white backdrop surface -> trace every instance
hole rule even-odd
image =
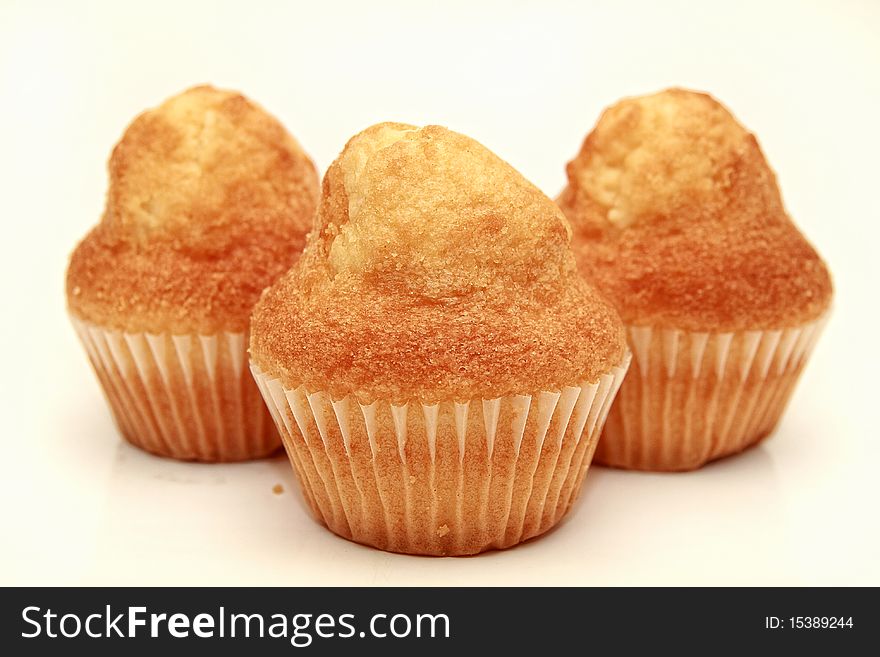
[[[139,2],[1,2],[0,7],[0,222],[0,271],[4,316],[0,323],[2,420],[0,584],[810,584],[880,584],[880,497],[876,330],[880,204],[877,157],[880,152],[880,2],[860,2],[410,2]],[[483,141],[553,197],[564,184],[564,168],[603,107],[622,97],[677,85],[710,91],[727,104],[758,137],[778,176],[790,213],[830,263],[837,289],[834,314],[776,435],[757,449],[688,474],[643,474],[593,468],[569,518],[548,536],[515,549],[466,559],[430,559],[383,553],[338,539],[308,517],[285,457],[242,465],[195,465],[154,458],[122,443],[65,313],[63,282],[68,252],[102,213],[108,153],[133,115],[201,81],[238,89],[260,102],[288,126],[324,171],[350,135],[379,120],[442,124]]]

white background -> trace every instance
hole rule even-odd
[[[876,326],[880,151],[880,2],[575,3],[301,3],[108,2],[85,5],[0,1],[0,280],[3,301],[0,456],[0,584],[880,584],[880,514]],[[68,252],[101,215],[109,151],[135,114],[200,81],[240,89],[283,120],[324,170],[350,135],[381,119],[443,124],[479,139],[554,197],[564,183],[564,168],[603,107],[625,96],[677,85],[712,91],[756,132],[780,181],[789,210],[830,263],[837,289],[834,314],[775,437],[756,449],[689,474],[652,475],[593,468],[573,512],[557,531],[516,549],[463,559],[418,558],[383,553],[338,539],[308,518],[286,459],[225,466],[182,464],[149,456],[120,442],[93,374],[66,318],[63,280]]]

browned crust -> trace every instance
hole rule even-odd
[[[577,275],[565,220],[554,204],[513,169],[475,141],[435,125],[420,129],[398,124],[379,124],[352,139],[326,174],[314,232],[298,265],[265,292],[252,317],[251,357],[263,371],[281,378],[286,387],[328,391],[336,397],[355,393],[363,402],[375,399],[434,401],[479,398],[552,390],[584,380],[593,381],[621,361],[626,344],[616,312]]]
[[[823,314],[830,304],[833,286],[825,264],[787,216],[775,179],[754,136],[746,131],[722,105],[708,95],[673,88],[652,96],[624,100],[606,111],[567,169],[569,182],[558,201],[573,227],[573,243],[581,272],[614,301],[625,323],[701,331],[783,328],[803,324]]]
[[[301,250],[317,203],[318,181],[313,163],[278,121],[240,94],[198,86],[137,117],[114,150],[109,164],[110,182],[105,213],[100,224],[87,235],[73,253],[68,270],[67,293],[69,308],[76,316],[102,326],[137,332],[205,333],[246,330],[249,314],[261,291],[292,264]]]

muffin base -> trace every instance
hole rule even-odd
[[[212,462],[241,461],[268,456],[282,447],[280,439],[256,387],[245,367],[247,338],[245,333],[220,333],[209,336],[135,333],[108,330],[72,317],[73,324],[83,344],[108,401],[115,421],[123,437],[133,445],[157,455],[179,459]]]
[[[648,327],[627,327],[628,341],[633,353],[633,365],[610,412],[595,458],[596,463],[626,469],[661,471],[693,470],[712,460],[736,453],[756,444],[772,433],[785,408],[800,374],[827,318],[827,314],[820,319],[802,326],[782,330],[729,333],[705,333],[676,330],[655,330]]]
[[[467,555],[512,546],[548,531],[561,520],[575,499],[594,452],[601,428],[628,366],[628,358],[595,383],[566,387],[562,391],[459,402],[447,401],[429,405],[412,402],[399,405],[380,400],[364,406],[351,396],[335,401],[325,392],[308,393],[303,387],[290,390],[251,363],[252,372],[274,418],[308,504],[319,521],[344,538],[387,551],[427,555]]]

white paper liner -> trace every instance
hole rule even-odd
[[[267,456],[281,447],[281,442],[253,381],[245,366],[247,342],[245,333],[220,333],[213,335],[186,335],[131,333],[107,329],[70,317],[103,388],[120,432],[131,443],[152,453],[187,460],[218,461],[235,461]]]
[[[547,531],[561,519],[575,498],[592,457],[601,428],[629,364],[629,357],[594,383],[585,383],[555,392],[464,402],[390,404],[387,400],[362,405],[352,396],[333,401],[327,393],[285,388],[277,378],[269,377],[252,363],[253,374],[278,427],[305,496],[319,521],[345,538],[387,550],[416,554],[447,555],[471,554],[494,548],[505,548]]]
[[[648,327],[627,327],[629,345],[633,353],[633,365],[612,408],[595,456],[597,463],[632,469],[657,470],[690,470],[714,459],[738,452],[758,442],[772,432],[784,410],[800,373],[827,320],[827,313],[822,318],[802,326],[783,330],[712,333],[675,330],[655,330]]]

